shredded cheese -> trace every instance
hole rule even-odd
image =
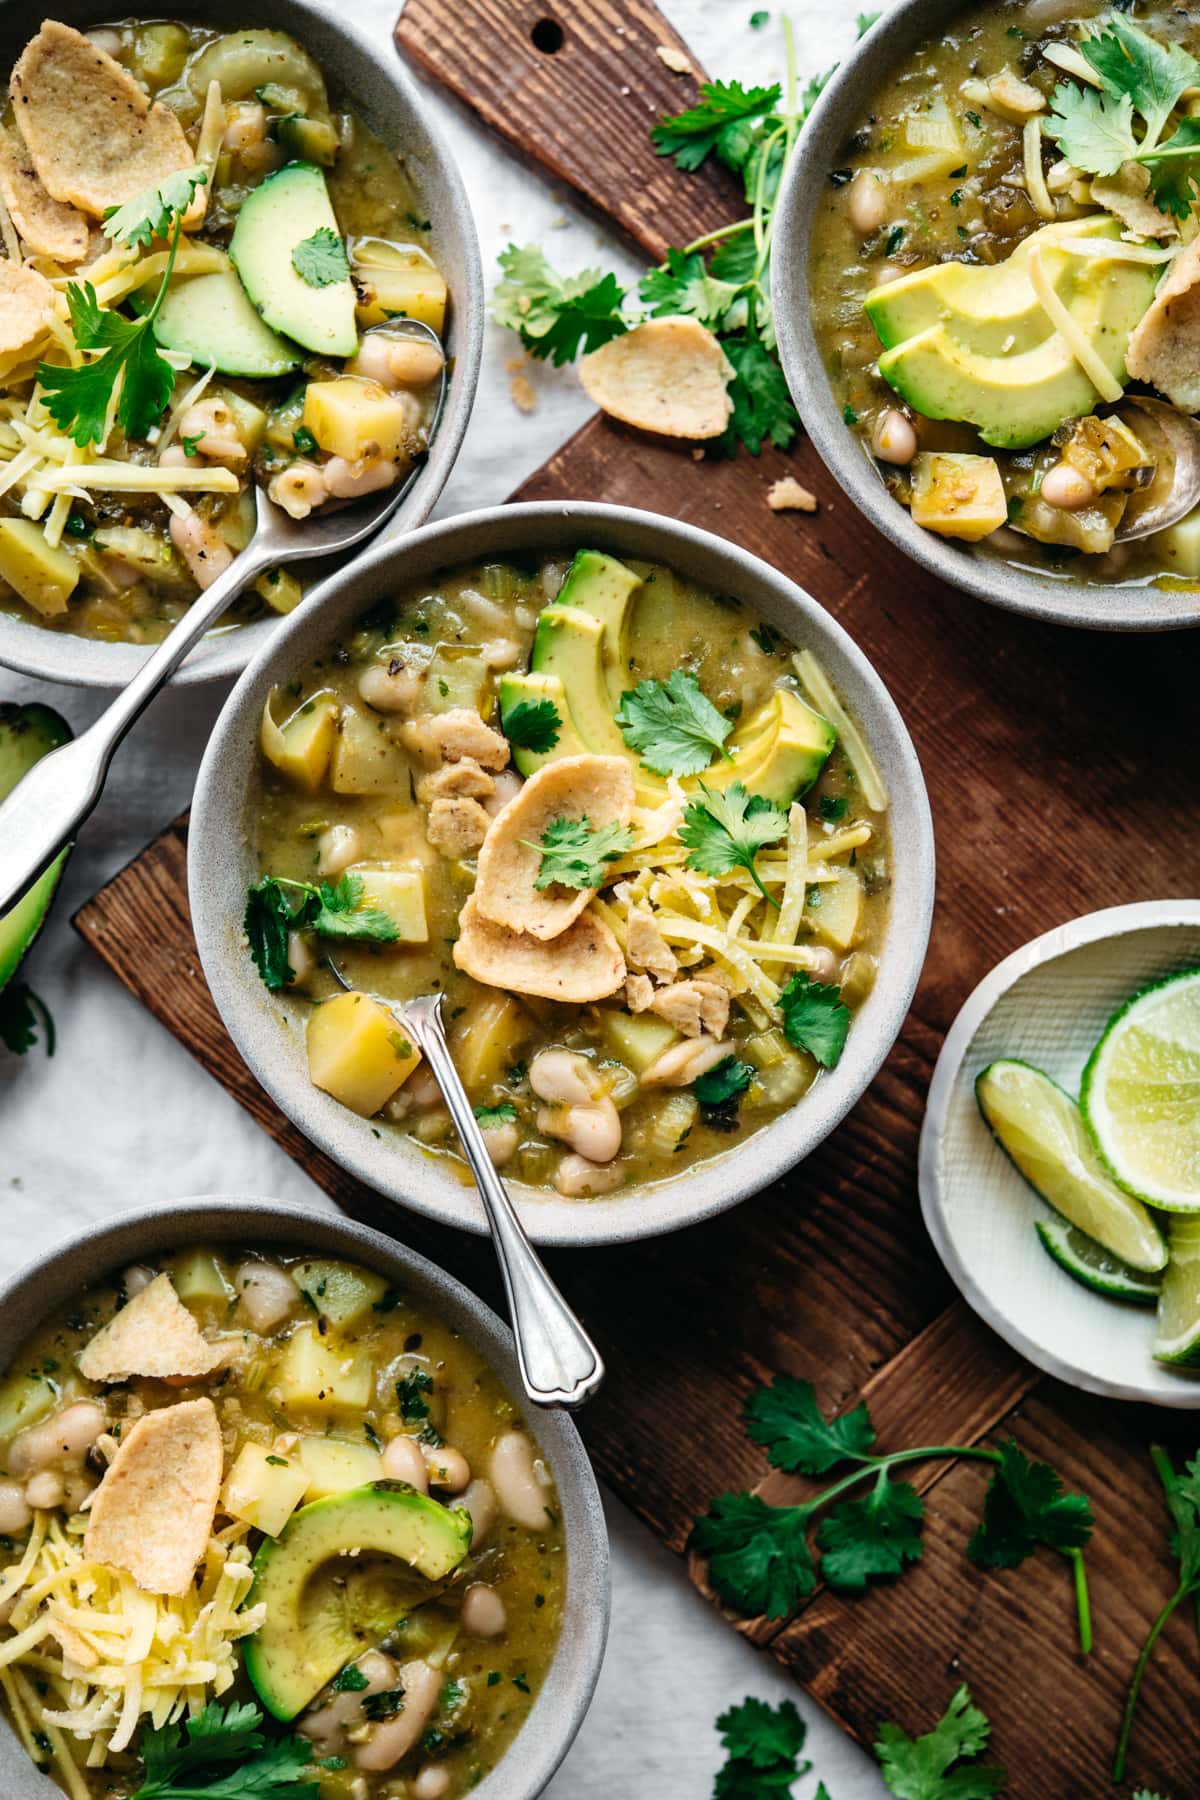
[[[1041,217],[1051,221],[1057,217],[1057,209],[1047,187],[1042,158],[1042,119],[1035,115],[1027,120],[1023,129],[1023,156],[1025,187],[1032,204]]]
[[[1037,300],[1066,344],[1072,356],[1104,401],[1114,403],[1122,397],[1124,389],[1121,382],[1114,376],[1072,316],[1047,275],[1039,246],[1033,245],[1029,250],[1028,267],[1030,278]]]
[[[1055,42],[1042,44],[1042,53],[1048,61],[1088,85],[1098,88],[1104,87],[1101,78],[1079,49],[1071,45]]]
[[[51,493],[93,488],[109,491],[153,492],[161,496],[169,492],[194,491],[237,493],[239,484],[236,475],[230,470],[216,466],[189,468],[164,468],[112,461],[97,461],[75,467],[62,466],[38,476],[38,486]]]
[[[766,934],[774,944],[794,946],[802,918],[807,887],[808,843],[807,816],[802,804],[793,803],[789,810],[788,823],[787,856],[783,893],[780,899],[780,909]]]
[[[819,661],[811,651],[805,650],[794,655],[793,662],[800,680],[815,707],[836,729],[841,747],[855,774],[863,800],[872,812],[885,812],[889,803],[886,785],[858,727],[843,708]]]
[[[1076,239],[1063,238],[1058,241],[1057,247],[1064,252],[1091,260],[1116,260],[1153,266],[1174,260],[1179,254],[1182,245],[1161,246],[1130,242],[1123,238],[1118,240]]]

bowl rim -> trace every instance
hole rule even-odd
[[[457,460],[474,404],[482,360],[485,330],[485,303],[481,259],[471,204],[443,127],[406,68],[383,15],[371,8],[362,17],[332,0],[285,0],[282,17],[272,17],[272,25],[303,40],[312,23],[335,36],[390,89],[386,117],[378,117],[378,107],[363,108],[391,147],[423,164],[422,187],[438,190],[436,235],[452,240],[462,263],[462,276],[452,296],[447,344],[450,360],[446,399],[438,429],[409,495],[375,542],[386,542],[422,524],[436,504]],[[0,612],[0,665],[17,673],[79,688],[108,689],[124,686],[144,665],[155,646],[111,643],[51,630],[33,620]],[[233,630],[210,633],[193,650],[167,685],[194,686],[239,675],[280,623],[274,615]],[[84,26],[109,21],[112,9],[100,0],[64,0],[68,20]],[[185,20],[215,24],[205,0],[182,0],[175,12]],[[314,581],[307,598],[318,597],[339,569]],[[342,73],[325,52],[320,61],[336,85]],[[15,0],[0,0],[6,11],[15,11]]]
[[[841,147],[863,115],[864,103],[904,55],[970,7],[961,0],[897,0],[847,55],[820,95],[804,127],[800,153],[788,159],[777,204],[771,289],[780,358],[794,403],[820,457],[854,505],[892,545],[939,579],[992,605],[1045,622],[1074,628],[1141,633],[1200,627],[1200,594],[1162,592],[1153,588],[1089,585],[1018,567],[939,538],[913,523],[909,512],[890,497],[865,449],[847,426],[834,399],[812,321],[808,274],[812,220]]]
[[[662,561],[720,590],[744,597],[799,642],[809,642],[834,664],[833,678],[862,718],[891,790],[891,832],[904,854],[893,854],[891,908],[878,979],[857,1018],[849,1052],[796,1107],[749,1136],[736,1160],[726,1153],[670,1180],[583,1205],[513,1186],[526,1228],[536,1243],[578,1246],[627,1242],[697,1223],[740,1202],[792,1168],[827,1136],[862,1095],[899,1036],[925,959],[934,899],[934,832],[919,760],[898,709],[866,655],[814,599],[772,566],[732,543],[683,522],[621,506],[571,500],[493,507],[428,525],[398,547],[380,546],[358,561],[323,598],[321,610],[297,609],[243,675],[217,720],[198,774],[189,835],[188,874],[193,927],[204,973],[224,1023],[255,1077],[290,1119],[340,1166],[394,1202],[450,1224],[483,1234],[487,1226],[477,1196],[403,1139],[381,1140],[370,1125],[309,1085],[279,1024],[280,1015],[247,963],[239,931],[246,882],[253,869],[244,839],[245,807],[262,706],[271,686],[304,661],[411,562],[420,574],[472,559],[479,538],[501,554],[524,547],[547,551],[576,547],[585,536],[620,554]],[[230,854],[229,813],[236,808],[242,860]]]
[[[1017,1352],[1041,1371],[1078,1389],[1106,1398],[1151,1404],[1171,1410],[1200,1410],[1200,1382],[1162,1390],[1137,1382],[1114,1381],[1095,1374],[1084,1365],[1045,1347],[1014,1323],[977,1282],[963,1260],[948,1218],[946,1186],[942,1179],[941,1150],[963,1064],[980,1029],[999,1001],[1031,972],[1085,946],[1154,929],[1200,925],[1200,900],[1147,900],[1107,908],[1075,918],[1036,937],[1008,955],[981,980],[963,1004],[945,1038],[931,1080],[918,1148],[918,1184],[923,1221],[947,1273],[972,1310]]]
[[[0,1347],[4,1365],[23,1340],[70,1295],[130,1260],[208,1239],[247,1245],[291,1244],[347,1255],[400,1279],[446,1319],[481,1353],[515,1399],[522,1390],[511,1332],[490,1307],[448,1272],[395,1238],[337,1213],[255,1195],[230,1192],[186,1197],[124,1211],[64,1236],[0,1285]],[[610,1559],[603,1510],[594,1473],[575,1424],[561,1408],[536,1413],[526,1401],[521,1408],[524,1421],[553,1470],[563,1510],[567,1545],[567,1585],[558,1643],[545,1681],[516,1739],[475,1790],[484,1800],[535,1800],[563,1760],[589,1708],[602,1665],[610,1616]],[[11,1800],[61,1800],[61,1788],[33,1766],[7,1720],[0,1720],[0,1785]]]

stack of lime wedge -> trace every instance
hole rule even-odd
[[[1042,1246],[1073,1278],[1111,1298],[1159,1306],[1154,1356],[1167,1364],[1200,1365],[1200,969],[1170,977],[1136,994],[1110,1019],[1085,1068],[1079,1105],[1044,1073],[1011,1058],[991,1063],[976,1079],[976,1095],[983,1117],[1019,1171],[1058,1216],[1037,1226]]]

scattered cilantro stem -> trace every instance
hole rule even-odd
[[[1169,1512],[1177,1528],[1177,1548],[1180,1566],[1178,1585],[1155,1619],[1138,1655],[1130,1681],[1112,1771],[1113,1783],[1119,1783],[1124,1776],[1131,1734],[1144,1678],[1154,1648],[1165,1627],[1181,1603],[1200,1590],[1200,1460],[1195,1458],[1183,1479],[1177,1474],[1166,1451],[1159,1445],[1150,1446],[1150,1456],[1162,1485]]]

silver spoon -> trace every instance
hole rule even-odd
[[[0,918],[18,901],[65,847],[72,843],[100,797],[114,753],[134,723],[198,641],[214,626],[240,592],[268,568],[348,550],[377,532],[400,504],[420,471],[415,467],[406,480],[374,496],[314,512],[302,521],[294,521],[268,499],[262,487],[255,484],[256,530],[250,542],[208,589],[201,593],[114,701],[84,733],[37,762],[0,806]],[[371,327],[367,335],[422,336],[441,346],[436,334],[420,321],[403,318]],[[435,432],[445,399],[446,372],[444,363],[429,433]]]
[[[442,994],[432,994],[399,1004],[374,995],[416,1042],[439,1087],[483,1201],[503,1281],[523,1385],[529,1400],[540,1406],[577,1407],[593,1395],[604,1381],[603,1361],[579,1319],[552,1280],[522,1226],[506,1186],[492,1162],[469,1099],[450,1054],[441,1013]],[[325,963],[344,990],[352,987],[330,957]]]
[[[1174,464],[1161,480],[1156,478],[1140,494],[1135,491],[1116,535],[1116,543],[1136,541],[1177,523],[1200,504],[1200,426],[1194,418],[1161,401],[1139,395],[1125,402],[1122,413],[1142,414],[1142,419],[1133,418],[1130,422],[1134,431],[1165,443]]]

